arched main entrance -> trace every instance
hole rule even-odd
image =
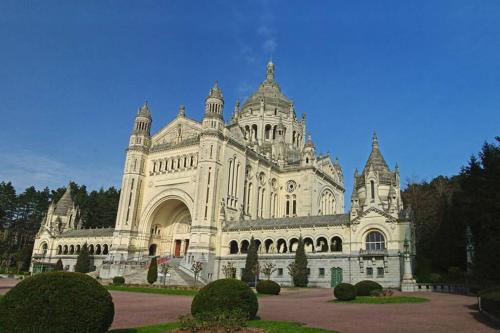
[[[148,247],[150,255],[182,257],[187,253],[189,244],[191,223],[191,216],[188,208],[181,200],[175,199],[169,199],[160,204],[155,210],[151,216],[150,220],[149,241]]]

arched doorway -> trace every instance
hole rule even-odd
[[[189,244],[191,224],[191,216],[188,208],[181,200],[175,199],[168,199],[158,206],[152,214],[149,223],[149,240],[148,249],[149,255],[183,257],[187,252]]]

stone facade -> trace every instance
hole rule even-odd
[[[283,94],[275,78],[275,66],[271,62],[267,65],[265,78],[256,91],[242,104],[237,102],[229,122],[224,122],[223,113],[225,103],[221,89],[215,83],[205,100],[205,114],[201,122],[188,118],[184,107],[180,106],[177,117],[154,135],[150,134],[152,117],[147,103],[138,110],[127,150],[115,230],[102,230],[100,235],[91,235],[96,230],[83,230],[71,224],[71,217],[78,209],[57,211],[61,201],[52,205],[37,238],[34,251],[37,260],[51,262],[60,258],[72,265],[69,251],[65,253],[65,246],[87,243],[101,245],[100,256],[105,256],[95,265],[103,278],[125,273],[124,266],[143,261],[153,255],[181,257],[180,268],[188,272],[194,260],[204,263],[202,277],[205,282],[223,277],[222,266],[231,261],[238,269],[237,276],[244,265],[245,254],[252,236],[258,241],[261,264],[272,260],[278,267],[272,278],[286,286],[292,282],[287,270],[300,236],[304,238],[308,255],[311,285],[328,287],[341,281],[354,283],[366,279],[373,279],[385,286],[400,287],[403,273],[403,245],[405,238],[411,242],[413,237],[411,225],[403,209],[398,168],[390,169],[382,156],[376,135],[372,138],[372,151],[361,174],[356,171],[350,212],[344,212],[344,174],[338,161],[332,161],[329,155],[318,155],[310,135],[306,135],[306,114],[297,117],[293,102]],[[107,245],[107,254],[103,253],[103,244]]]

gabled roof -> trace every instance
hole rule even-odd
[[[384,217],[392,222],[397,222],[397,219],[395,218],[391,215],[376,207],[370,207],[359,214],[356,218],[351,221],[351,223],[356,224],[354,223],[359,223],[359,220],[367,215],[371,212],[374,212]]]

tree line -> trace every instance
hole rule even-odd
[[[439,280],[455,280],[466,279],[472,283],[480,285],[500,284],[500,262],[496,259],[500,257],[500,136],[492,143],[484,143],[480,152],[470,158],[468,164],[463,167],[458,174],[450,177],[439,176],[429,181],[410,181],[403,192],[404,203],[411,206],[415,230],[416,246],[416,273],[419,280],[427,282],[439,282]],[[473,265],[467,263],[467,250],[471,255]]]
[[[26,271],[29,266],[35,237],[40,228],[43,219],[47,212],[50,202],[59,200],[67,189],[63,187],[55,189],[44,188],[38,191],[33,185],[18,194],[15,188],[11,182],[1,181],[0,186],[0,268],[6,268],[13,267],[20,271]],[[114,227],[119,198],[119,191],[113,187],[88,192],[85,184],[81,186],[71,181],[72,196],[76,205],[80,207],[80,217],[83,228],[108,227]]]

